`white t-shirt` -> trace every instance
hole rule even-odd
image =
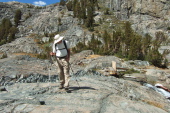
[[[56,56],[59,57],[63,57],[67,56],[67,51],[64,44],[63,39],[62,42],[57,44],[56,45],[56,41],[54,41],[53,48],[53,53],[56,53]],[[65,40],[67,48],[68,50],[70,47],[69,42],[66,40]]]

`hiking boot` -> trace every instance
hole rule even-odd
[[[65,87],[65,91],[68,93],[71,93],[71,90],[69,90],[69,87]]]
[[[69,88],[67,87],[65,87],[65,91],[69,91]]]
[[[61,86],[60,84],[59,89],[63,89],[64,88],[62,84]]]

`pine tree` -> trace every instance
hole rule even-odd
[[[145,37],[143,37],[141,41],[142,45],[142,56],[144,60],[146,56],[148,54],[150,49],[149,49],[151,46],[152,41],[152,37],[148,34],[146,34]]]
[[[95,41],[94,34],[92,34],[91,41],[88,42],[88,45],[89,49],[94,49],[96,45],[95,46]]]
[[[155,33],[155,38],[157,38],[153,41],[153,45],[154,49],[158,49],[161,45],[162,44],[166,42],[167,38],[164,34],[164,33],[160,31]]]
[[[4,33],[3,38],[3,40],[4,38],[7,43],[8,38],[9,30],[12,26],[12,24],[10,20],[6,18],[5,17],[2,21],[2,25]]]
[[[94,10],[94,5],[91,3],[89,3],[87,7],[87,16],[86,23],[86,27],[91,28],[93,28],[94,18],[94,14],[93,16]]]
[[[154,65],[154,66],[161,67],[161,64],[163,59],[161,54],[160,54],[158,50],[153,50],[151,49],[149,53],[147,55],[147,59],[150,63]]]
[[[130,44],[132,39],[134,36],[133,37],[134,34],[132,29],[131,26],[130,22],[126,22],[125,25],[125,34],[124,39],[125,37],[124,42],[126,47],[125,48],[125,57],[129,56],[128,55],[128,52],[130,48]]]
[[[9,38],[8,42],[10,42],[14,40],[15,39],[15,35],[18,31],[19,30],[15,27],[11,27],[9,30]]]
[[[80,2],[77,2],[76,7],[77,10],[76,13],[78,19],[81,20],[81,11]]]
[[[84,22],[86,18],[86,4],[85,0],[81,0],[81,5],[80,3],[81,7],[80,18],[83,19]]]
[[[4,33],[5,33],[5,29],[0,25],[0,43],[3,39]]]
[[[161,45],[165,42],[166,42],[167,38],[164,34],[163,32],[156,32],[155,37],[156,39],[152,41],[152,45],[148,54],[147,55],[147,60],[149,61],[154,65],[158,67],[162,67],[162,63],[164,62],[165,64],[166,58],[165,60],[164,54],[160,54],[158,50]]]
[[[102,48],[100,47],[102,43],[101,42],[100,40],[96,39],[94,34],[93,33],[90,41],[88,41],[88,47],[86,48],[93,50],[94,52],[94,53],[98,54],[99,52]]]
[[[76,6],[77,6],[78,0],[74,0],[73,3],[73,11],[74,17],[77,17],[77,10],[78,10]]]
[[[19,26],[18,25],[20,22],[20,18],[21,20],[22,13],[20,9],[16,10],[14,19],[15,25],[15,26]]]
[[[0,26],[0,45],[4,44],[8,42],[10,42],[15,39],[15,35],[17,32],[18,31],[16,27],[13,27],[11,21],[9,19],[5,18],[4,18],[1,23]]]
[[[140,56],[142,52],[141,49],[141,44],[142,46],[141,40],[142,38],[138,35],[137,34],[135,35],[134,36],[131,40],[129,49],[128,54],[128,59],[133,60],[137,60]]]
[[[109,45],[111,44],[109,43],[111,38],[108,32],[105,30],[102,38],[103,38],[104,44],[104,52],[108,53],[107,52],[109,49],[110,51]]]
[[[60,4],[58,5],[65,6],[66,2],[65,0],[60,0]]]
[[[73,11],[73,3],[74,2],[70,1],[66,4],[68,11]]]

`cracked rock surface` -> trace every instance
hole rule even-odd
[[[58,74],[57,72],[58,68],[50,64],[48,60],[42,60],[25,55],[9,57],[5,59],[0,59],[0,113],[140,113],[165,113],[170,112],[170,102],[164,97],[155,91],[149,88],[144,86],[139,82],[131,80],[127,80],[122,78],[117,78],[113,76],[105,76],[94,70],[100,68],[109,67],[110,63],[109,62],[113,60],[117,62],[119,66],[125,66],[119,59],[113,56],[100,56],[93,58],[89,58],[89,54],[90,55],[94,53],[91,51],[84,51],[71,57],[71,70],[70,90],[66,92],[64,89],[60,90],[58,89],[59,83]],[[139,73],[138,76],[145,76]],[[151,73],[147,73],[148,77]]]
[[[164,99],[157,93],[137,83],[131,83],[114,77],[110,77],[100,76],[101,77],[93,76],[72,77],[70,84],[70,89],[71,93],[68,93],[63,90],[58,90],[59,83],[58,81],[54,82],[40,83],[16,83],[13,85],[5,87],[7,91],[1,91],[0,96],[0,112],[11,112],[18,113],[22,112],[26,113],[30,112],[31,113],[61,113],[65,112],[70,113],[119,113],[138,113],[136,112],[145,113],[153,113],[151,112],[160,113],[164,113],[168,112],[169,106],[169,102]]]

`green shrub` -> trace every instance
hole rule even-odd
[[[5,40],[1,40],[0,42],[0,46],[7,43],[6,42]]]
[[[105,15],[109,15],[110,13],[109,12],[109,8],[106,8],[104,13]]]
[[[48,57],[49,56],[45,53],[40,53],[42,54],[37,55],[37,58],[42,59],[47,59]]]
[[[139,73],[141,72],[138,71],[133,69],[129,69],[124,72],[122,73],[126,74]]]
[[[170,27],[168,27],[167,30],[170,30]]]
[[[61,20],[61,18],[58,18],[58,24],[59,26],[62,25]]]
[[[1,58],[1,59],[6,58],[7,58],[7,54],[5,53],[4,52]]]

